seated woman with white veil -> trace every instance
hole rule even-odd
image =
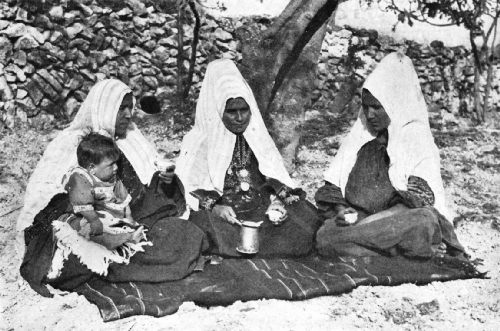
[[[308,254],[313,248],[313,242],[319,219],[313,205],[304,200],[305,193],[296,187],[285,168],[282,158],[265,126],[252,91],[233,62],[229,60],[215,60],[208,65],[197,104],[194,128],[185,136],[177,164],[177,172],[185,186],[188,205],[197,212],[191,213],[190,220],[207,233],[212,253],[227,256],[240,256],[241,250],[236,251],[240,238],[240,227],[243,222],[253,222],[259,226],[260,248],[257,256],[299,256]]]
[[[315,197],[317,204],[325,220],[317,235],[317,248],[320,254],[332,256],[343,255],[356,256],[379,255],[403,255],[411,257],[430,257],[437,253],[462,254],[464,250],[456,237],[445,202],[445,194],[440,173],[440,153],[434,142],[430,129],[426,104],[420,86],[418,77],[409,58],[401,53],[391,53],[383,59],[365,81],[362,93],[362,106],[357,120],[344,140],[325,175],[325,185],[318,190]]]
[[[203,259],[200,255],[207,242],[203,232],[188,221],[179,218],[186,210],[182,185],[173,172],[158,168],[155,163],[160,159],[157,152],[132,121],[135,101],[129,87],[117,79],[108,79],[94,84],[70,126],[61,132],[48,146],[31,177],[26,190],[24,206],[19,216],[17,226],[19,233],[19,251],[24,254],[20,273],[38,293],[49,296],[46,284],[65,290],[72,290],[94,277],[100,277],[107,281],[135,281],[158,282],[180,279],[192,272]],[[113,139],[117,146],[116,179],[121,181],[131,198],[129,205],[133,219],[143,228],[147,228],[147,239],[153,244],[143,248],[144,252],[122,249],[132,240],[133,232],[111,234],[106,232],[94,235],[90,240],[73,229],[66,221],[68,213],[84,214],[71,203],[63,179],[78,166],[77,149],[81,141],[92,131]]]

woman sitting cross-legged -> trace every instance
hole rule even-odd
[[[329,256],[342,255],[358,256],[399,254],[414,257],[429,257],[438,252],[456,255],[463,253],[463,248],[457,239],[446,208],[444,190],[440,173],[440,158],[430,130],[426,105],[417,75],[409,58],[399,53],[392,53],[384,58],[366,80],[362,93],[362,108],[355,123],[346,137],[325,175],[325,185],[318,190],[315,196],[316,202],[325,220],[317,235],[317,248],[320,254]]]
[[[216,60],[209,64],[201,89],[196,109],[195,125],[183,140],[180,157],[177,163],[178,174],[186,188],[188,204],[196,211],[190,215],[190,220],[207,233],[212,253],[227,256],[241,256],[242,249],[236,250],[240,240],[240,229],[242,222],[252,222],[256,225],[261,224],[259,232],[260,242],[259,256],[299,256],[308,254],[313,248],[313,241],[319,222],[316,207],[304,200],[305,192],[296,188],[285,168],[282,158],[266,128],[251,90],[233,62],[229,60]]]

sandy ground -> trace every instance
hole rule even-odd
[[[410,330],[418,329],[461,330],[500,330],[500,224],[499,220],[500,170],[499,130],[495,128],[479,127],[464,124],[463,121],[445,123],[440,119],[433,134],[442,152],[442,171],[450,204],[457,213],[456,223],[459,238],[473,258],[484,259],[481,270],[489,272],[490,279],[437,282],[424,286],[409,284],[393,287],[360,287],[349,293],[339,296],[322,297],[298,302],[267,300],[235,303],[228,307],[203,308],[185,302],[176,314],[160,318],[144,316],[133,317],[103,324],[97,308],[81,296],[66,293],[51,299],[43,298],[33,291],[18,275],[14,250],[15,224],[26,181],[47,143],[57,132],[35,132],[32,128],[0,133],[0,211],[0,329],[13,330],[58,330],[79,329],[94,330],[180,330],[292,330],[359,329],[380,330],[385,329]],[[293,175],[306,189],[310,197],[322,181],[321,175],[338,145],[339,133],[346,131],[350,121],[342,121],[331,114],[324,118],[309,118],[312,124],[315,120],[323,125],[311,125],[316,129],[305,134],[304,145],[300,149],[297,168]],[[147,134],[160,150],[173,157],[180,143],[179,135],[168,134],[169,141],[164,140],[166,132],[155,119],[143,125]]]

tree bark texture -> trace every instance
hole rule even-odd
[[[483,105],[483,111],[482,116],[483,114],[482,122],[486,121],[487,116],[489,111],[490,111],[490,99],[492,87],[493,73],[493,65],[492,63],[488,63],[487,70],[485,91]]]
[[[177,57],[177,99],[179,105],[183,104],[184,86],[184,57],[185,59],[184,52],[184,32],[183,28],[184,22],[184,7],[182,2],[178,0],[177,9],[177,28],[178,32],[177,37],[177,44],[178,42],[177,49],[178,50]]]
[[[476,67],[474,71],[474,109],[476,116],[476,120],[480,123],[484,121],[484,111],[482,103],[481,82],[481,73],[477,67]]]
[[[305,118],[305,110],[309,106],[312,94],[316,87],[317,65],[323,40],[325,36],[327,28],[328,20],[314,35],[306,46],[297,60],[292,66],[287,76],[278,90],[267,111],[269,120],[268,122],[273,129],[274,139],[285,161],[285,165],[290,172],[295,167],[293,162],[295,158],[302,134],[302,128]]]
[[[493,72],[493,63],[495,56],[495,45],[497,36],[498,16],[494,17],[494,22],[492,26],[493,30],[493,36],[491,42],[490,50],[487,59],[487,68],[486,85],[485,90],[484,103],[483,120],[486,121],[490,111],[490,97],[492,88]],[[498,2],[497,7],[498,9]]]
[[[196,62],[196,52],[199,39],[199,32],[201,25],[200,15],[199,14],[195,2],[191,0],[192,1],[187,2],[192,13],[195,18],[195,23],[193,31],[193,40],[191,46],[191,51],[189,63],[189,69],[187,78],[185,83],[183,95],[183,100],[187,100],[189,96],[189,92],[191,88]]]
[[[285,162],[289,167],[292,163],[300,137],[300,126],[304,118],[304,109],[307,104],[314,85],[318,57],[321,49],[321,44],[325,34],[327,22],[338,5],[339,0],[292,0],[271,26],[265,31],[255,34],[243,27],[237,32],[242,44],[242,53],[243,59],[240,68],[243,75],[251,86],[264,119],[281,152],[284,153]]]

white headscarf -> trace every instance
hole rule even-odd
[[[244,99],[249,106],[252,115],[248,126],[243,135],[259,163],[259,169],[263,175],[276,179],[290,187],[296,187],[286,170],[281,156],[269,134],[262,118],[252,91],[233,62],[226,59],[209,62],[196,107],[195,123],[192,129],[183,139],[180,156],[177,162],[177,173],[186,188],[186,192],[191,192],[197,189],[214,190],[221,195],[223,191],[225,175],[231,161],[236,140],[236,136],[227,129],[222,121],[222,116],[228,99],[240,97]],[[185,199],[192,209],[198,210],[198,200],[187,193]]]
[[[22,231],[33,223],[35,217],[50,201],[53,196],[64,191],[64,187],[62,181],[65,174],[73,167],[77,165],[77,158],[76,151],[79,143],[84,136],[92,131],[111,137],[115,135],[115,123],[119,108],[125,95],[132,92],[125,84],[118,80],[108,79],[97,83],[91,89],[70,126],[59,134],[47,147],[42,157],[30,178],[26,191],[24,204],[17,221],[17,230]],[[155,149],[145,138],[135,124],[131,123],[124,138],[115,140],[118,146],[135,170],[142,183],[148,185],[156,169],[154,163],[157,157],[157,153]]]
[[[440,160],[439,151],[432,136],[429,125],[427,107],[421,89],[418,77],[411,61],[408,57],[400,53],[391,53],[383,59],[365,81],[363,88],[368,90],[381,103],[391,120],[388,130],[388,141],[387,152],[390,158],[389,177],[394,188],[398,190],[406,190],[409,176],[417,176],[426,180],[435,195],[435,207],[450,220],[450,215],[446,207],[444,190],[440,173]],[[344,195],[348,177],[356,161],[358,152],[363,145],[374,138],[368,131],[366,125],[366,119],[361,109],[357,120],[344,140],[325,175],[325,180],[341,188]]]

